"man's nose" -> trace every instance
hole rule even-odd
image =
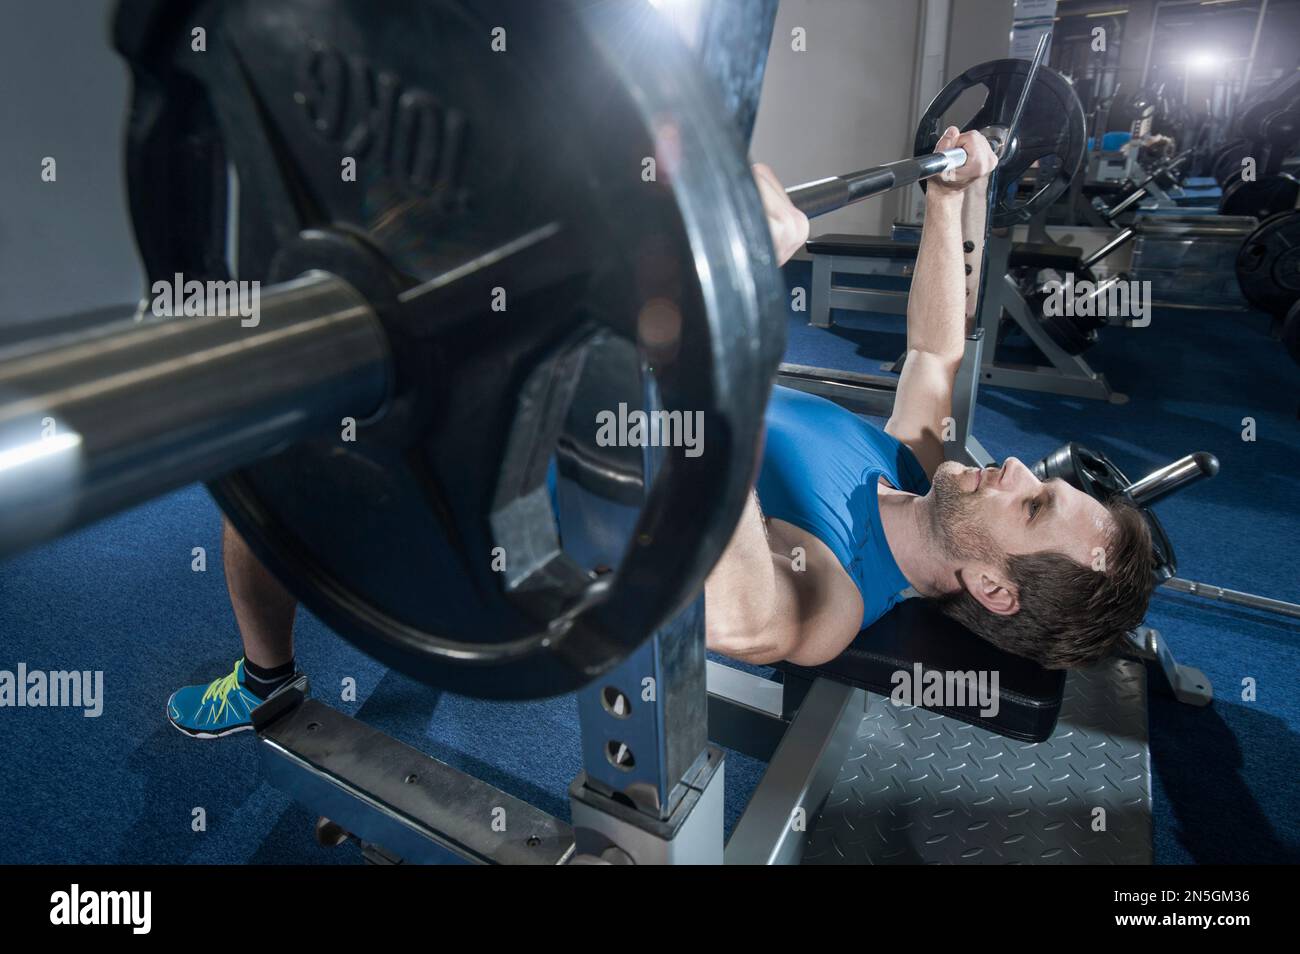
[[[1018,459],[1014,457],[1009,457],[1004,461],[1002,478],[999,485],[1001,490],[1012,491],[1019,490],[1032,486],[1036,486],[1039,482],[1030,469]]]

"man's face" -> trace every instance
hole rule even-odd
[[[973,468],[950,462],[943,463],[935,473],[931,492],[936,530],[949,557],[961,561],[973,561],[1001,565],[1007,556],[1050,551],[1062,553],[1086,567],[1095,563],[1095,548],[1104,547],[1112,519],[1101,502],[1059,479],[1040,482],[1028,468],[1016,458],[1007,458],[1001,467]]]

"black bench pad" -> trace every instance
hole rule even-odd
[[[894,673],[901,670],[911,674],[914,663],[922,664],[922,671],[998,672],[998,714],[983,716],[979,706],[923,707],[1017,740],[1036,742],[1047,739],[1053,733],[1063,696],[1066,672],[1045,669],[1033,662],[1002,651],[942,614],[926,599],[908,599],[863,631],[839,657],[819,667],[804,667],[780,662],[776,668],[801,678],[826,678],[888,697],[895,690]]]
[[[889,237],[831,233],[812,238],[806,244],[806,249],[810,254],[893,259],[915,259],[918,245],[893,241]],[[1009,267],[1053,268],[1067,271],[1077,267],[1083,251],[1076,247],[1024,242],[1014,243],[1009,259]]]

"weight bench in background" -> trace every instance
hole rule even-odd
[[[1009,271],[1013,269],[1052,269],[1062,272],[1079,270],[1083,252],[1075,247],[1012,241],[1009,236],[989,235],[986,260],[987,278],[976,326],[984,330],[986,344],[980,366],[981,383],[1123,403],[1127,397],[1112,390],[1104,375],[1091,368],[1081,355],[1070,355],[1047,334]],[[880,236],[829,234],[810,239],[805,248],[812,257],[812,276],[809,294],[809,322],[813,327],[831,328],[831,309],[839,309],[905,315],[909,291],[903,288],[860,287],[836,284],[836,276],[845,274],[910,280],[915,265],[916,245]],[[996,361],[998,328],[1005,313],[1046,359],[1046,365],[1028,365]]]
[[[812,283],[809,293],[809,325],[828,329],[832,326],[831,309],[837,309],[905,315],[909,293],[907,289],[889,289],[841,285],[834,283],[837,275],[883,276],[910,280],[915,267],[919,235],[915,227],[895,226],[898,234],[908,234],[908,239],[840,233],[820,235],[809,240],[805,247],[812,260]],[[1007,265],[1014,268],[1026,267],[1049,268],[1065,271],[1077,265],[1083,254],[1079,248],[1018,242],[1011,247]]]
[[[1081,354],[1070,354],[1050,336],[1025,298],[1016,279],[1009,270],[1016,268],[1051,269],[1061,272],[1082,271],[1082,252],[1078,248],[1022,244],[1018,253],[1009,238],[990,235],[986,259],[988,274],[977,322],[991,341],[996,341],[1002,315],[1007,315],[1046,360],[1047,364],[1025,364],[996,361],[995,347],[988,348],[981,370],[982,384],[1046,392],[1119,404],[1128,402],[1127,396],[1112,389],[1104,374],[1093,369]]]

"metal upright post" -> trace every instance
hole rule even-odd
[[[972,434],[983,353],[984,329],[978,326],[967,336],[964,354],[955,379],[952,406],[955,431],[953,440],[945,443],[945,457],[974,467],[984,467],[993,463],[993,458]]]
[[[581,861],[648,864],[679,863],[715,864],[723,861],[723,750],[708,743],[704,601],[701,595],[627,658],[577,693],[584,768],[569,788],[577,855]],[[636,467],[637,448],[618,448],[622,476],[641,470],[626,507],[595,507],[581,485],[602,477],[590,462],[599,459],[598,453],[582,453],[589,471],[581,480],[568,480],[562,466],[558,491],[560,533],[566,550],[590,566],[616,566],[622,545],[630,538],[639,509],[631,498],[647,495],[664,454],[680,450],[648,446],[640,449],[640,468]],[[652,376],[642,367],[645,411],[660,408]],[[604,362],[605,373],[636,373],[629,360]]]
[[[1238,102],[1243,104],[1247,97],[1253,72],[1254,59],[1257,53],[1262,30],[1268,7],[1268,0],[1261,0],[1250,48],[1243,76],[1241,94]]]

